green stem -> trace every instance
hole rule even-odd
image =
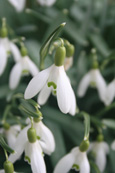
[[[4,148],[5,158],[6,156],[6,161],[8,161],[8,155],[6,150]]]
[[[3,114],[2,122],[3,124],[6,120],[6,118],[9,113],[11,109],[11,105],[7,105]]]
[[[104,108],[103,110],[99,111],[100,112],[95,115],[96,116],[102,117],[106,112],[107,112],[113,108],[115,108],[115,102],[112,103],[112,104]]]

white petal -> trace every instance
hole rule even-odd
[[[5,173],[5,171],[4,170],[0,170],[0,173]]]
[[[9,130],[6,137],[7,139],[8,145],[12,148],[14,148],[15,144],[17,138],[16,137],[12,132],[12,131]]]
[[[75,162],[75,155],[74,157],[73,153],[70,153],[68,154],[61,159],[57,164],[54,170],[54,173],[65,173],[69,172],[69,171],[72,167]]]
[[[71,106],[69,112],[71,115],[75,115],[76,111],[76,100],[75,95],[73,90],[72,88],[71,95]]]
[[[111,145],[112,150],[115,150],[115,140],[114,140]]]
[[[1,76],[4,71],[6,66],[7,60],[7,55],[4,47],[0,44],[0,74]]]
[[[31,163],[31,168],[33,173],[46,173],[46,169],[45,164],[43,157],[41,148],[38,141],[34,142],[36,143],[29,143],[28,141],[28,145],[27,143],[26,148],[28,148],[26,152],[27,156],[30,158],[31,162],[30,165]]]
[[[17,62],[21,59],[21,55],[19,50],[17,46],[12,42],[10,42],[10,48],[14,58],[15,62]]]
[[[65,72],[66,71],[68,71],[73,64],[73,57],[71,57],[67,58],[69,57],[65,58],[64,65]]]
[[[57,0],[37,0],[40,5],[45,6],[49,6],[53,5],[56,1]]]
[[[31,80],[26,89],[24,96],[25,99],[29,99],[35,96],[42,88],[45,84],[49,76],[50,72],[52,68],[52,66],[38,73],[38,75],[37,75]]]
[[[19,12],[23,10],[25,5],[25,0],[8,0],[15,8],[17,12]]]
[[[29,67],[29,70],[32,76],[36,76],[39,72],[39,69],[38,68],[32,61],[28,56],[27,59]]]
[[[105,97],[106,87],[106,83],[104,79],[99,70],[95,70],[96,72],[96,76],[95,74],[96,80],[95,78],[96,82],[96,86],[98,90],[99,96],[101,101],[104,101]]]
[[[96,163],[99,168],[100,171],[103,172],[106,166],[106,156],[104,150],[101,149],[97,151],[96,156]]]
[[[22,64],[19,63],[15,64],[10,74],[9,81],[9,85],[10,89],[15,89],[18,85],[21,77],[22,69],[21,65]]]
[[[115,78],[107,87],[107,89],[105,95],[105,100],[104,101],[105,105],[110,105],[113,100],[115,96]]]
[[[40,138],[39,142],[43,150],[43,152],[49,155],[53,152],[54,152],[55,148],[55,143],[53,135],[51,131],[49,130],[51,129],[49,129],[41,122],[37,123],[34,123],[34,126],[36,130],[38,136],[40,136]]]
[[[80,167],[80,173],[85,173],[83,172],[87,173],[90,173],[90,166],[86,155],[81,162]]]
[[[78,87],[78,91],[77,92],[79,97],[83,97],[85,94],[88,87],[90,83],[91,76],[91,72],[90,71],[86,74],[85,75],[81,80]]]
[[[58,105],[61,111],[66,114],[67,113],[69,112],[71,105],[71,89],[72,91],[70,83],[66,74],[64,70],[64,69],[63,65],[62,67],[60,67],[59,75],[57,83],[57,97]]]
[[[37,100],[39,105],[42,105],[46,103],[51,93],[51,89],[52,91],[51,87],[48,87],[46,83],[45,85],[41,91],[40,92],[38,96],[38,99]]]
[[[19,134],[16,141],[15,146],[13,149],[14,149],[16,153],[14,154],[10,154],[9,158],[7,159],[13,163],[17,160],[19,159],[23,152],[25,147],[25,145],[28,139],[27,138],[27,130],[28,130],[30,126],[28,126],[24,128]]]
[[[102,149],[104,149],[105,153],[108,154],[109,152],[109,146],[106,142],[102,142]]]

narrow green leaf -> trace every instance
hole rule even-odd
[[[0,135],[0,144],[4,150],[5,149],[7,152],[11,153],[15,153],[15,151],[8,146],[5,141],[1,133]]]
[[[100,173],[100,171],[97,165],[92,161],[90,161],[90,164],[94,171],[92,172],[95,173]]]
[[[21,104],[20,103],[19,109],[22,113],[23,112],[28,116],[34,117],[38,118],[40,116],[38,114],[32,111],[31,111],[25,107]]]
[[[46,41],[42,46],[40,50],[40,68],[43,69],[44,67],[44,60],[47,55],[49,51],[49,49],[52,43],[61,31],[65,25],[65,23],[63,23],[55,29],[51,34]]]

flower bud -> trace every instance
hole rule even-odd
[[[100,142],[101,142],[105,139],[104,138],[103,134],[99,134],[97,137],[97,141]]]
[[[35,128],[32,128],[32,127],[28,129],[27,134],[29,142],[32,143],[36,142],[37,138],[36,132]]]
[[[57,48],[55,55],[55,65],[58,66],[62,66],[64,64],[64,60],[66,55],[66,50],[64,46],[61,46]]]
[[[1,32],[1,37],[3,38],[7,37],[8,33],[8,31],[6,27],[2,27]]]
[[[28,54],[27,50],[25,46],[22,46],[21,49],[21,54],[23,57],[27,55]]]
[[[14,173],[14,168],[13,164],[9,161],[5,161],[4,164],[4,169],[5,173]]]
[[[4,123],[3,126],[3,127],[5,130],[9,130],[10,129],[10,125],[8,123]]]
[[[72,57],[74,53],[75,49],[73,45],[71,44],[67,45],[66,46],[66,57]]]
[[[83,140],[80,145],[79,148],[81,152],[86,152],[88,150],[89,146],[89,140]]]

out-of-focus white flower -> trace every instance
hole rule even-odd
[[[57,1],[55,0],[37,0],[38,3],[42,6],[51,6]]]
[[[100,171],[103,172],[106,166],[106,156],[109,152],[109,147],[107,143],[105,142],[94,142],[90,144],[89,152],[90,151],[92,151],[95,155],[95,159],[96,163],[99,168]]]
[[[14,7],[15,8],[17,12],[21,12],[25,7],[26,3],[26,0],[8,0]],[[55,0],[37,0],[38,3],[42,6],[51,6],[57,1]]]
[[[22,74],[27,74],[31,73],[32,76],[34,76],[38,74],[39,72],[38,68],[37,67],[31,60],[28,56],[23,56],[25,57],[21,57],[19,61],[15,64],[11,71],[9,79],[9,85],[10,89],[15,89],[18,85]]]
[[[110,105],[113,100],[115,97],[115,79],[109,84],[108,85],[105,93],[105,97],[104,102],[106,106]]]
[[[8,144],[12,149],[14,147],[17,137],[17,136],[21,129],[20,125],[11,125],[13,126],[9,126],[6,130],[5,128],[0,129],[0,132],[4,134],[6,138]]]
[[[57,95],[58,106],[63,113],[68,113],[68,112],[73,115],[75,115],[76,107],[76,102],[74,93],[70,83],[66,74],[63,66],[59,66],[53,65],[52,66],[42,71],[32,79],[26,89],[24,97],[26,98],[24,99],[29,99],[33,97],[39,92],[40,92],[39,96],[38,97],[38,103],[41,105],[45,104],[47,100],[51,93],[52,92]]]
[[[98,91],[99,95],[101,101],[104,101],[105,97],[106,87],[106,83],[104,79],[99,70],[100,69],[93,69],[91,70],[86,74],[85,75],[81,80],[79,86],[78,85],[78,90],[77,92],[79,97],[83,97],[84,96],[89,85],[96,87]]]
[[[112,150],[115,150],[115,140],[114,140],[111,145]]]
[[[21,12],[24,8],[26,3],[26,0],[8,0],[14,7],[15,8],[17,12]]]
[[[28,137],[27,136],[27,132],[29,128],[30,130],[30,125],[29,125],[22,130],[19,134],[16,141],[14,148],[14,149],[16,152],[16,154],[10,154],[9,158],[9,162],[10,161],[13,163],[20,158],[20,157],[25,150],[25,160],[28,161],[29,164],[31,164],[31,168],[33,173],[46,173],[46,169],[45,164],[43,157],[43,152],[49,154],[50,156],[51,152],[53,152],[55,148],[55,144],[53,136],[50,130],[49,130],[41,121],[36,123],[34,122],[33,126],[35,127],[38,138],[38,139],[33,142],[30,142]]]
[[[4,38],[0,38],[0,74],[1,76],[4,71],[7,63],[7,61],[10,51],[13,55],[13,57],[16,63],[17,62],[20,60],[20,53],[17,47],[13,42],[9,41],[10,40],[6,37]]]
[[[54,170],[54,173],[68,173],[70,169],[76,169],[78,171],[79,169],[80,173],[90,173],[90,168],[86,153],[87,152],[81,152],[79,149],[79,147],[74,147],[76,148],[73,148],[71,152],[62,158],[57,164]]]
[[[65,71],[69,70],[73,64],[73,57],[67,57],[65,58],[64,67]]]
[[[37,136],[41,137],[40,138],[39,142],[44,153],[48,154],[49,156],[53,151],[54,153],[55,147],[55,142],[52,132],[44,125],[42,121],[36,122],[34,120],[33,126],[36,130]]]

